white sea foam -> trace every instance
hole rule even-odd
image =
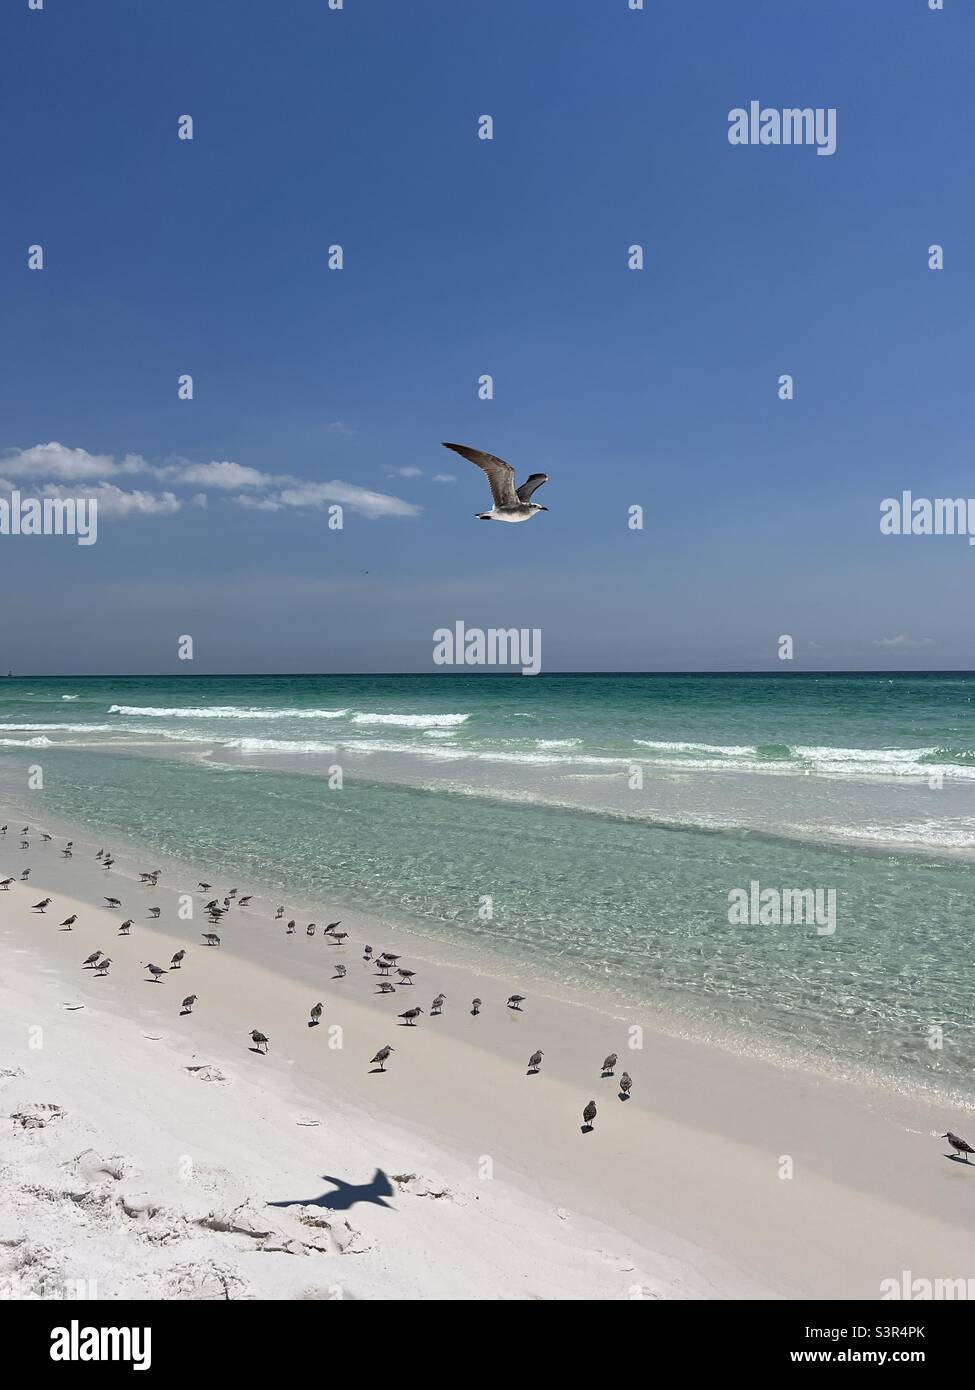
[[[199,707],[168,707],[132,706],[113,704],[108,713],[142,717],[165,718],[174,717],[236,719],[278,719],[289,718],[326,719],[341,718],[348,714],[348,709],[271,709],[254,707],[221,706]]]
[[[0,739],[0,746],[9,747],[35,748],[52,746],[52,741],[45,737],[38,737],[27,740],[8,739],[4,738]]]
[[[390,714],[363,712],[352,715],[351,723],[358,725],[380,725],[424,729],[457,726],[466,722],[470,716],[465,713],[438,714],[434,715],[408,714]]]

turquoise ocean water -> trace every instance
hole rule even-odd
[[[0,680],[0,791],[7,806],[77,821],[253,884],[397,917],[429,936],[516,958],[523,970],[641,1001],[687,1033],[735,1038],[842,1070],[875,1069],[907,1083],[970,1091],[975,1055],[972,999],[975,915],[975,677],[963,674],[834,676],[432,676],[17,679]],[[756,881],[764,888],[835,891],[836,931],[825,936],[812,925],[737,925],[728,921],[729,893]],[[27,767],[41,764],[44,789],[27,791]],[[483,921],[477,908],[490,895],[494,917]],[[9,842],[0,866],[11,872]]]

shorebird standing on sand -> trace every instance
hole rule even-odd
[[[618,1055],[614,1053],[607,1056],[602,1063],[602,1074],[604,1077],[612,1075],[618,1060]]]
[[[441,993],[436,996],[432,1003],[431,1010],[431,1016],[441,1014],[445,1000],[445,995]]]
[[[117,909],[121,907],[121,900],[115,897],[106,897],[105,902],[110,909]]]
[[[402,984],[407,984],[412,985],[415,974],[415,971],[403,968],[397,968],[397,973]]]
[[[625,1070],[620,1079],[620,1091],[622,1099],[627,1099],[633,1084],[632,1079]]]
[[[208,933],[201,933],[205,944],[209,946],[220,946],[220,937],[215,933]]]
[[[371,1060],[370,1065],[378,1063],[380,1071],[385,1071],[384,1064],[387,1059],[394,1048],[390,1045],[384,1045]]]
[[[162,976],[169,972],[166,970],[151,963],[147,963],[144,967],[154,982],[159,982]]]
[[[180,949],[171,957],[171,969],[180,969],[182,961],[185,957],[186,953],[185,949]]]
[[[278,920],[284,917],[284,906],[280,906],[276,909],[275,916],[275,920]]]
[[[257,1051],[263,1050],[266,1053],[268,1049],[268,1038],[258,1030],[255,1029],[251,1031],[251,1037]]]
[[[529,1072],[533,1074],[537,1074],[540,1068],[542,1058],[544,1054],[540,1049],[533,1053],[529,1059]]]
[[[101,950],[97,950],[86,958],[83,964],[83,968],[89,967],[94,965],[102,954]]]
[[[344,979],[347,973],[347,967],[342,964],[337,964],[334,968],[334,972],[333,979]]]
[[[183,999],[181,1006],[181,1015],[191,1013],[194,1005],[198,997],[196,994],[192,994]]]
[[[28,881],[31,871],[29,867],[23,870],[20,877],[20,881],[24,882]]]
[[[476,514],[479,519],[517,523],[527,520],[538,512],[549,508],[533,503],[530,499],[538,488],[548,480],[548,475],[543,473],[533,473],[517,488],[515,484],[515,471],[507,462],[495,456],[467,446],[444,442],[444,446],[464,457],[477,466],[487,475],[494,505],[490,511]]]
[[[51,897],[47,897],[33,905],[32,910],[43,913],[53,900]]]
[[[149,910],[149,918],[152,920],[157,920],[160,916],[162,910],[158,907],[151,907]]]
[[[133,925],[133,919],[127,919],[121,923],[119,929],[119,935],[129,935],[131,926]]]
[[[595,1101],[591,1100],[586,1106],[583,1113],[584,1127],[589,1129],[593,1129],[593,1123],[597,1113]]]
[[[77,920],[77,914],[72,914],[60,924],[61,927],[70,930],[72,929],[74,924]]]
[[[323,1004],[319,1002],[311,1008],[310,1015],[310,1026],[317,1026],[323,1014]]]
[[[395,993],[395,986],[387,980],[381,980],[378,985],[378,992],[382,994]]]
[[[478,1016],[482,1006],[482,1001],[479,997],[472,1000],[472,1016]]]
[[[523,1002],[525,1002],[525,997],[517,994],[512,994],[507,1001],[507,1007],[520,1012],[520,1007]]]
[[[975,1152],[975,1148],[969,1145],[967,1141],[948,1131],[945,1135],[939,1136],[947,1139],[950,1145],[956,1152],[965,1156],[964,1160],[966,1164],[969,1162],[968,1155]]]
[[[107,975],[110,966],[112,962],[110,957],[104,956],[96,964],[94,973],[97,975]]]
[[[398,1016],[406,1021],[405,1026],[414,1026],[416,1018],[424,1011],[418,1006],[406,1011]]]

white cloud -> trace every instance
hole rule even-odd
[[[927,637],[916,639],[902,633],[892,637],[873,640],[872,645],[876,647],[891,648],[914,648],[927,646],[933,644],[933,639]]]
[[[456,475],[442,474],[434,474],[432,480],[434,483],[451,483],[456,481]]]
[[[388,476],[397,476],[406,478],[419,477],[423,476],[423,470],[416,467],[409,466],[386,470]]]
[[[252,510],[275,511],[283,510],[282,504],[270,498],[259,498],[246,494],[242,494],[233,500],[241,506]]]
[[[402,499],[339,480],[328,482],[305,482],[289,475],[274,475],[228,460],[196,464],[184,459],[160,465],[150,465],[141,455],[129,454],[120,459],[52,442],[0,455],[0,470],[12,479],[32,478],[31,488],[38,496],[59,497],[82,494],[97,499],[101,515],[114,518],[172,514],[186,505],[207,507],[207,494],[199,490],[186,499],[169,490],[158,493],[141,490],[126,491],[107,480],[117,476],[139,473],[175,486],[206,487],[220,492],[235,492],[235,503],[259,511],[278,511],[290,507],[317,507],[337,502],[368,518],[419,516],[421,508]],[[407,468],[398,471],[404,476],[421,476],[421,469]],[[17,482],[2,485],[13,491]]]
[[[72,488],[62,484],[45,483],[37,491],[40,496],[56,498],[82,497],[97,500],[99,517],[120,518],[134,516],[167,515],[180,510],[183,504],[171,491],[156,494],[138,490],[128,492],[110,483],[102,481],[94,485],[86,485],[80,488]]]
[[[95,455],[82,448],[69,448],[54,441],[27,449],[11,451],[0,458],[0,467],[11,477],[25,476],[54,478],[68,481],[80,479],[99,478],[152,471],[141,456],[129,453],[120,462],[110,455]]]
[[[234,490],[244,487],[260,487],[267,486],[275,481],[273,477],[258,470],[232,461],[213,461],[205,464],[187,464],[160,471],[160,475],[174,482],[215,487],[221,489]]]
[[[337,480],[324,483],[306,483],[284,489],[273,499],[282,505],[292,507],[317,506],[332,502],[338,502],[361,514],[373,519],[381,517],[403,517],[420,515],[421,508],[404,500]]]

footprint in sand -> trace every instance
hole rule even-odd
[[[28,1105],[18,1111],[13,1112],[10,1117],[20,1128],[25,1129],[44,1128],[50,1123],[63,1117],[65,1113],[62,1107],[52,1103],[38,1103]]]
[[[207,1064],[187,1066],[185,1070],[195,1079],[227,1085],[231,1084],[230,1078],[215,1066]]]

